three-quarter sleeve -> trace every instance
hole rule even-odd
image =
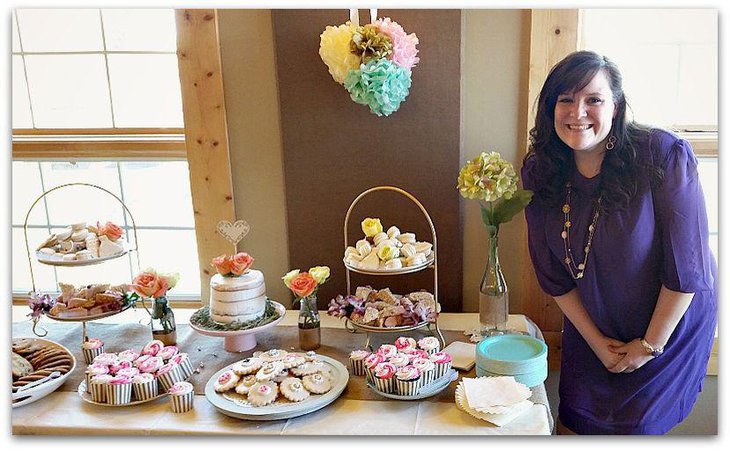
[[[690,145],[686,141],[665,133],[652,141],[655,160],[664,172],[664,181],[653,189],[654,208],[663,251],[661,282],[667,288],[674,291],[689,293],[713,289],[714,281],[712,270],[713,259],[709,246],[709,232],[705,201],[699,178],[696,159]]]
[[[561,296],[575,288],[576,284],[561,262],[551,251],[547,242],[546,215],[547,211],[534,196],[532,202],[525,208],[525,215],[527,223],[528,239],[528,248],[539,285],[549,296]],[[523,166],[521,173],[524,188],[535,191],[529,167],[533,162],[529,161]]]

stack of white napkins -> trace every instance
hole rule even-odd
[[[485,420],[497,426],[503,426],[509,423],[530,409],[533,404],[528,398],[532,395],[530,389],[523,384],[519,383],[511,376],[494,377],[462,378],[456,390],[456,402],[458,407],[475,417]]]

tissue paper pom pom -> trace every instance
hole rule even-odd
[[[411,83],[411,72],[386,59],[371,61],[360,66],[360,70],[351,70],[345,80],[344,85],[350,94],[352,100],[359,104],[368,105],[371,111],[378,116],[388,116],[399,108],[401,102],[408,96]]]
[[[392,45],[390,37],[380,32],[378,27],[372,23],[364,26],[357,27],[352,37],[350,48],[352,53],[360,56],[361,63],[366,63],[374,59],[384,58],[392,54]]]
[[[319,53],[323,62],[327,65],[328,69],[334,80],[342,85],[350,70],[357,70],[360,63],[359,56],[351,53],[350,44],[355,28],[348,22],[339,26],[327,26],[324,31],[320,36],[320,46]]]
[[[392,43],[392,53],[389,58],[394,62],[403,68],[410,69],[418,63],[420,59],[416,55],[418,51],[415,46],[420,42],[414,33],[407,35],[402,26],[388,18],[378,20],[373,24],[378,26],[380,32],[388,36]]]

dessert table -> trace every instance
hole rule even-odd
[[[79,323],[57,323],[43,318],[41,325],[49,331],[45,338],[64,344],[77,357],[77,368],[60,388],[43,399],[12,410],[12,434],[33,435],[353,435],[546,435],[551,433],[553,425],[544,384],[533,387],[531,400],[535,403],[525,414],[503,427],[497,427],[459,410],[454,402],[455,381],[440,394],[418,401],[399,401],[382,398],[366,387],[363,377],[350,376],[347,388],[337,400],[320,410],[300,417],[274,421],[249,421],[232,418],[218,412],[204,395],[205,384],[216,371],[227,365],[252,354],[254,350],[234,354],[223,350],[223,339],[202,335],[191,329],[186,321],[195,310],[175,308],[178,325],[178,348],[188,353],[193,365],[201,371],[190,378],[196,393],[193,410],[180,414],[173,413],[166,397],[137,406],[117,407],[93,405],[83,401],[77,392],[85,367],[80,347]],[[89,336],[99,338],[105,343],[105,352],[116,352],[129,348],[140,349],[151,337],[143,309],[131,309],[118,315],[87,324]],[[361,348],[365,342],[365,334],[347,332],[342,321],[322,313],[322,346],[317,352],[347,364],[347,356],[351,350]],[[258,335],[258,351],[274,348],[297,350],[297,311],[289,311],[279,325]],[[469,340],[463,331],[477,325],[479,317],[474,313],[442,313],[438,320],[447,342]],[[32,337],[31,324],[24,315],[29,311],[24,307],[13,307],[12,337]],[[510,315],[508,327],[541,337],[541,333],[529,319],[522,315]],[[474,368],[468,372],[460,371],[460,377],[475,377]],[[392,341],[399,335],[383,334],[383,341]]]

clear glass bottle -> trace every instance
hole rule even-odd
[[[480,285],[479,304],[479,311],[480,329],[482,336],[487,336],[504,333],[507,328],[507,323],[509,312],[509,303],[508,288],[501,270],[498,253],[498,234],[496,232],[490,232],[488,240],[488,256],[485,271]]]
[[[161,340],[167,346],[176,344],[176,324],[173,311],[169,305],[166,297],[159,297],[154,300],[151,315],[151,327],[153,339]]]
[[[317,299],[316,295],[311,295],[300,299],[300,309],[298,321],[299,333],[299,344],[301,349],[306,351],[318,349],[321,344],[321,336],[320,319],[317,304]]]

